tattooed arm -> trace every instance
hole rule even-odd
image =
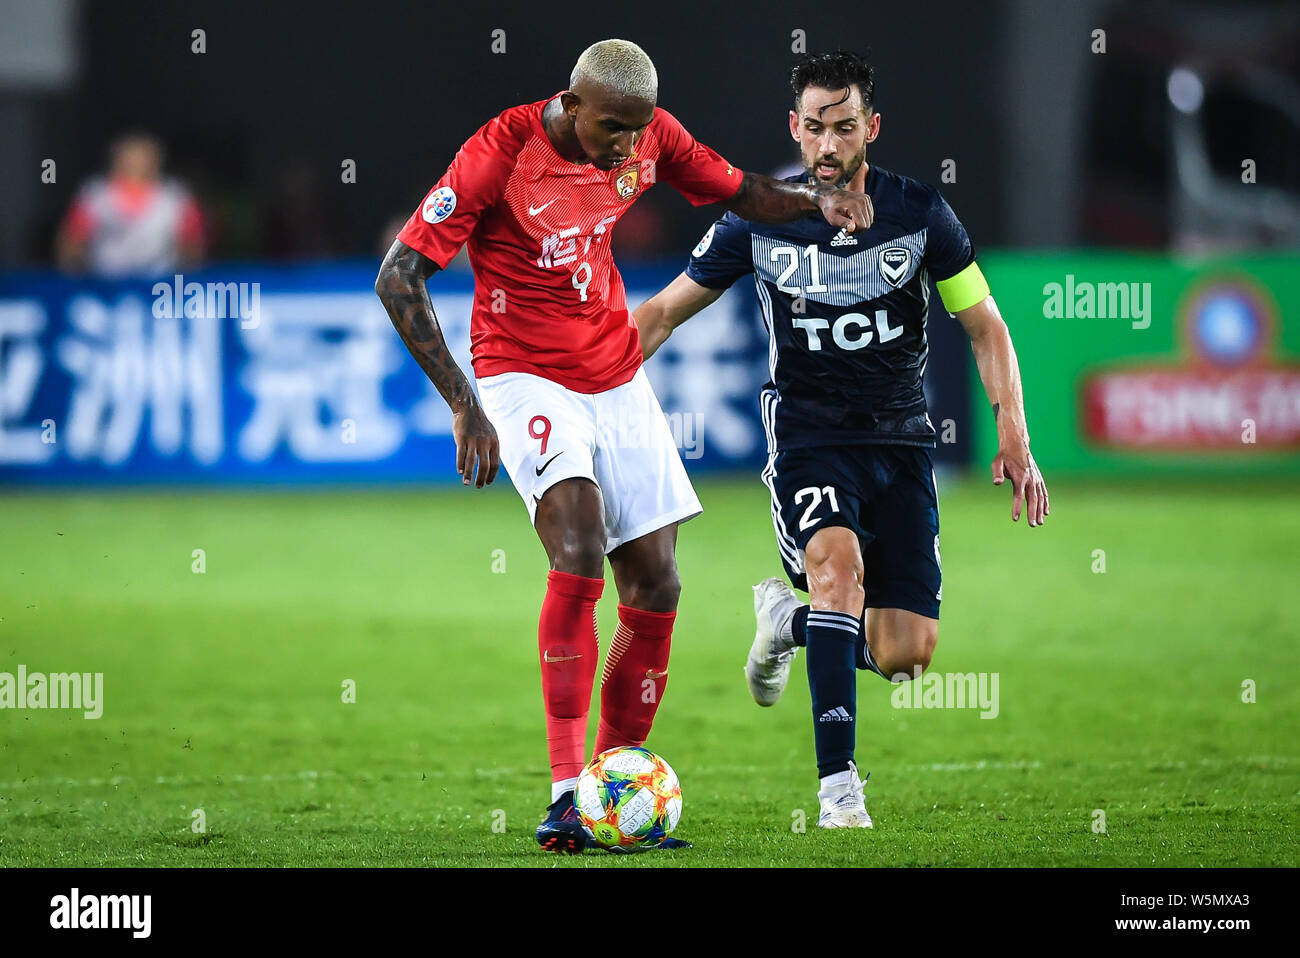
[[[453,411],[453,434],[457,449],[457,470],[466,486],[473,482],[479,488],[494,481],[499,465],[499,445],[496,433],[483,411],[469,382],[450,354],[429,298],[426,281],[438,268],[434,262],[399,240],[390,248],[377,277],[375,289],[405,345]],[[479,468],[475,481],[475,462]]]
[[[744,219],[766,223],[788,222],[819,209],[830,224],[852,232],[869,228],[874,216],[871,200],[867,195],[828,186],[787,182],[763,175],[746,172],[734,197],[723,205]]]

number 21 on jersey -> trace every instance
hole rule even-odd
[[[818,253],[816,244],[810,244],[801,252],[792,246],[781,246],[773,248],[771,252],[772,262],[782,258],[788,261],[786,267],[777,279],[777,287],[781,292],[796,296],[827,292],[829,287],[821,282]],[[807,288],[787,285],[787,281],[798,270],[800,258],[808,259],[811,283]]]

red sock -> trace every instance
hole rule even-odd
[[[548,576],[548,586],[539,621],[539,658],[541,666],[543,695],[546,713],[548,747],[553,782],[578,776],[585,764],[586,727],[599,650],[596,623],[596,603],[602,593],[604,581],[552,570]]]
[[[666,686],[671,636],[676,612],[651,612],[632,608],[619,604],[618,608],[619,624],[606,658],[601,687],[601,710],[595,749],[596,754],[617,746],[642,745],[648,736]]]

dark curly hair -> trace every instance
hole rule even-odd
[[[804,89],[809,86],[833,90],[845,89],[853,85],[858,85],[866,112],[870,114],[873,110],[875,95],[875,83],[874,70],[857,54],[846,51],[837,51],[832,53],[804,55],[791,70],[790,82],[797,107],[800,102]]]

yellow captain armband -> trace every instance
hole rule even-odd
[[[972,262],[969,266],[950,278],[935,283],[946,310],[953,314],[978,304],[991,293],[989,287],[977,263]]]

